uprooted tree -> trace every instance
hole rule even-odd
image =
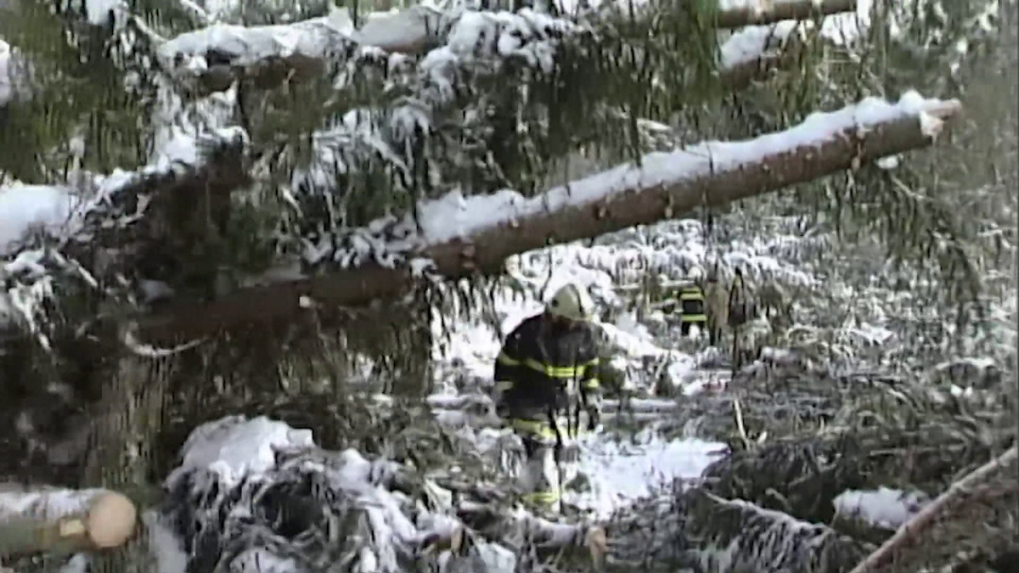
[[[38,380],[64,380],[95,409],[92,423],[62,430],[79,451],[64,460],[87,485],[129,486],[166,469],[154,445],[165,414],[199,416],[203,395],[333,390],[339,397],[352,360],[364,354],[388,368],[394,394],[421,395],[431,348],[428,314],[450,292],[443,280],[466,292],[499,272],[507,255],[696,212],[796,185],[827,212],[847,208],[861,219],[882,212],[911,215],[880,228],[900,257],[929,256],[946,269],[966,268],[966,229],[955,221],[932,183],[926,196],[894,192],[855,196],[810,184],[827,176],[851,177],[854,189],[896,187],[875,161],[927,146],[961,109],[950,71],[980,64],[994,48],[997,15],[986,1],[947,2],[940,12],[913,11],[915,2],[874,3],[864,23],[852,0],[750,2],[668,1],[512,11],[455,2],[414,6],[393,12],[335,9],[325,2],[242,6],[228,13],[209,13],[193,3],[138,1],[108,13],[90,13],[86,4],[10,0],[0,4],[0,98],[0,200],[42,200],[71,216],[68,225],[27,225],[16,233],[0,232],[1,318],[7,319],[2,383],[9,402],[44,401],[52,417],[56,401],[40,395]],[[286,368],[318,373],[292,379],[332,379],[332,388],[288,388]],[[835,14],[849,15],[846,36],[827,27]],[[911,86],[943,100],[907,94]],[[953,47],[963,39],[971,48],[964,54]]]

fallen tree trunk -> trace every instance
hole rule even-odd
[[[915,93],[898,104],[869,100],[833,113],[813,115],[807,122],[785,131],[735,143],[714,142],[666,153],[644,155],[641,168],[628,163],[527,200],[514,193],[435,201],[421,207],[422,212],[433,209],[436,230],[420,239],[418,248],[401,253],[410,258],[430,259],[437,273],[447,279],[459,279],[476,273],[497,274],[508,256],[558,243],[564,243],[681,216],[702,205],[716,206],[781,189],[931,144],[944,122],[962,109],[959,101],[920,100]],[[314,306],[354,306],[400,295],[417,280],[410,268],[386,268],[376,264],[328,273],[316,277],[244,289],[207,304],[180,302],[168,305],[162,313],[140,319],[141,333],[148,338],[196,337],[224,329],[290,318]]]
[[[434,45],[441,22],[447,16],[431,7],[415,6],[394,14],[371,16],[361,29],[355,30],[348,19],[335,14],[291,24],[247,28],[217,24],[179,35],[160,47],[160,53],[170,69],[175,69],[179,79],[185,79],[187,87],[200,96],[226,90],[238,80],[245,80],[258,89],[271,89],[285,83],[302,83],[325,73],[339,43],[347,41],[360,46],[379,48],[392,53],[421,54]],[[786,20],[801,20],[855,11],[858,0],[780,0],[776,2],[762,2],[720,10],[711,18],[718,29],[734,29],[754,25],[767,25]],[[762,54],[760,60],[721,70],[721,83],[738,89],[760,70],[776,66],[781,60],[775,56]],[[187,62],[194,57],[204,58],[206,65],[195,68]],[[293,36],[302,38],[295,47],[292,41]]]
[[[1006,537],[1013,545],[1017,538],[1012,519],[997,519],[999,513],[1017,513],[1016,501],[1019,496],[1019,455],[1014,445],[1003,454],[965,476],[898,529],[895,535],[853,569],[850,573],[876,573],[888,571],[913,571],[926,562],[953,557],[963,549],[971,550],[991,533],[992,537]],[[998,535],[993,535],[994,525],[999,527]]]
[[[119,547],[131,537],[135,530],[137,511],[133,503],[121,494],[101,489],[74,490],[56,489],[0,491],[0,556],[15,556],[46,552],[66,554],[83,551],[93,551]]]

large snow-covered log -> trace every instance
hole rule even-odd
[[[444,198],[419,205],[419,220],[383,221],[351,234],[360,244],[375,245],[368,254],[352,261],[333,247],[314,249],[324,261],[347,260],[353,268],[330,272],[324,269],[320,276],[244,289],[206,305],[175,303],[166,312],[143,319],[143,333],[150,336],[199,335],[233,326],[293,316],[315,305],[360,305],[375,299],[399,296],[428,265],[448,280],[479,273],[498,273],[506,257],[554,243],[568,242],[684,215],[700,205],[720,205],[806,182],[888,156],[930,145],[946,121],[962,108],[958,101],[928,100],[911,91],[894,104],[873,97],[835,112],[814,114],[794,128],[741,142],[709,142],[673,151],[645,155],[640,166],[628,163],[529,199],[509,190],[486,196],[464,198],[457,191]],[[394,242],[393,235],[407,237]],[[397,264],[412,259],[412,265]]]
[[[137,511],[133,503],[122,494],[100,489],[77,490],[55,489],[0,489],[0,556],[23,555],[42,552],[65,553],[100,550],[119,547],[129,539],[135,530]]]

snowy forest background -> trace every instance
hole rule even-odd
[[[450,1],[419,4],[182,0],[0,0],[0,517],[70,511],[98,487],[124,492],[142,509],[144,526],[128,546],[103,553],[1,555],[0,565],[17,570],[212,572],[578,571],[813,572],[1019,570],[1019,478],[1016,460],[1016,200],[1019,183],[1017,3],[985,0],[665,0],[525,5]],[[512,473],[516,443],[498,431],[488,391],[500,339],[567,279],[588,285],[602,308],[600,323],[612,369],[605,432],[581,443],[583,483],[567,499],[584,513],[550,521],[515,507]],[[726,350],[678,337],[678,323],[661,309],[667,282],[701,277],[717,266],[724,281],[743,268],[765,312],[745,332],[757,359],[731,375]],[[892,537],[910,519],[916,531]]]

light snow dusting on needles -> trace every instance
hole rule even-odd
[[[228,571],[288,572],[318,570],[332,563],[344,563],[344,570],[383,573],[401,573],[424,557],[420,551],[428,541],[460,525],[449,502],[452,494],[431,483],[425,489],[425,502],[418,493],[401,489],[403,466],[384,459],[368,460],[352,449],[336,452],[318,449],[308,432],[262,418],[229,417],[195,428],[184,447],[184,463],[167,478],[168,502],[162,506],[161,524],[173,524],[176,539],[185,543],[177,546],[160,530],[157,548],[162,573],[179,573],[181,545],[192,548],[189,566]],[[486,566],[486,542],[478,540],[464,560]],[[512,561],[509,568],[483,567],[483,571],[513,571]]]

